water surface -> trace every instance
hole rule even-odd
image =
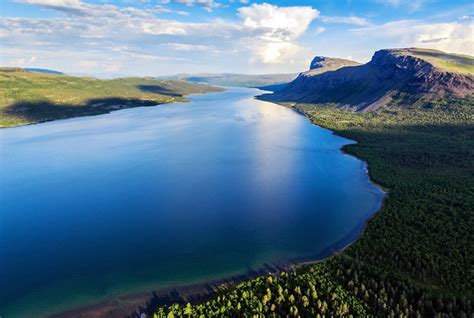
[[[253,99],[260,91],[253,89],[230,89],[224,92],[190,97],[192,102],[123,110],[100,116],[78,118],[0,130],[0,317],[40,316],[130,292],[152,289],[169,284],[195,282],[259,268],[262,264],[311,257],[323,257],[358,237],[365,221],[380,207],[383,193],[368,180],[364,163],[341,152],[339,147],[350,142],[312,124],[303,116],[289,109]]]

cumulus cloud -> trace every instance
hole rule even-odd
[[[261,4],[254,4],[248,7],[242,7],[238,9],[239,16],[244,20],[244,25],[250,28],[267,28],[269,33],[276,34],[280,33],[285,37],[290,38],[295,38],[301,35],[308,27],[312,20],[314,20],[319,13],[319,11],[308,6],[294,7],[280,7],[265,3]]]
[[[106,72],[134,70],[135,75],[140,70],[144,70],[144,74],[170,72],[177,69],[175,65],[201,68],[205,65],[218,67],[216,63],[216,57],[220,58],[220,63],[228,65],[231,60],[240,59],[240,63],[251,62],[253,71],[264,65],[276,65],[272,71],[295,71],[301,69],[311,54],[298,44],[299,37],[307,30],[310,23],[320,13],[310,7],[281,7],[264,4],[256,4],[237,10],[237,19],[232,20],[214,19],[203,23],[187,22],[163,18],[160,14],[169,12],[164,5],[152,6],[144,8],[134,7],[119,7],[109,4],[93,4],[78,0],[16,0],[29,4],[55,10],[64,14],[51,18],[5,18],[0,21],[0,37],[2,41],[2,52],[5,63],[12,66],[22,61],[27,62],[26,52],[38,57],[36,64],[53,68],[58,67],[65,71],[93,71],[93,65],[103,65],[101,71]],[[189,5],[203,5],[204,1],[198,0]],[[155,71],[149,66],[153,64],[157,67]],[[56,66],[60,63],[65,67]],[[289,65],[295,65],[292,69]]]
[[[94,4],[78,0],[15,0],[60,12],[52,18],[17,18],[5,17],[0,20],[0,37],[2,44],[2,65],[25,66],[31,65],[60,69],[69,72],[103,72],[139,75],[153,75],[183,71],[225,71],[243,72],[246,65],[253,72],[294,72],[306,68],[306,64],[315,52],[301,43],[312,22],[317,18],[326,25],[313,28],[312,36],[325,32],[323,36],[316,38],[324,41],[331,22],[352,25],[351,29],[341,35],[340,43],[331,43],[327,47],[334,51],[323,52],[327,55],[338,55],[351,45],[351,52],[361,61],[372,54],[373,50],[384,47],[408,47],[413,46],[434,48],[450,52],[474,55],[474,22],[471,16],[464,16],[456,21],[441,23],[430,23],[414,20],[403,20],[374,25],[362,18],[354,16],[319,16],[319,11],[309,6],[281,7],[264,3],[254,4],[239,8],[234,19],[209,19],[204,22],[183,22],[173,18],[164,18],[164,14],[188,14],[184,11],[175,11],[164,4],[154,6],[151,1],[146,7],[120,7],[110,4]],[[180,0],[184,6],[203,6],[216,1]]]
[[[295,59],[305,50],[295,42],[308,28],[310,24],[318,15],[319,11],[308,6],[296,7],[279,7],[265,3],[263,4],[254,4],[248,7],[243,7],[238,9],[238,14],[243,21],[243,26],[249,29],[257,31],[256,36],[257,41],[253,40],[249,48],[254,53],[253,60],[268,64],[295,63]]]

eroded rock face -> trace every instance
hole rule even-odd
[[[456,96],[461,97],[474,93],[474,77],[466,74],[450,72],[437,68],[424,59],[404,54],[404,51],[390,50],[381,50],[376,53],[369,64],[372,64],[374,69],[378,71],[380,80],[396,80],[402,81],[406,86],[407,92],[415,93],[427,93],[437,95],[441,97],[448,93]]]
[[[334,103],[344,107],[348,107],[357,110],[370,110],[389,104],[395,95],[401,93],[412,102],[422,98],[427,99],[439,99],[448,94],[458,97],[465,97],[474,93],[474,76],[467,74],[450,72],[436,67],[425,59],[414,56],[406,49],[398,50],[381,50],[376,52],[369,63],[357,66],[348,66],[315,74],[314,73],[322,64],[327,63],[327,58],[317,57],[312,61],[310,71],[302,73],[284,89],[274,94],[263,96],[268,100],[288,102],[319,103]]]

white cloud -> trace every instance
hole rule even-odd
[[[172,2],[182,4],[190,7],[196,5],[204,7],[208,12],[210,12],[214,9],[220,7],[220,3],[216,2],[213,0],[162,0],[161,3],[166,4]]]
[[[238,19],[230,20],[214,19],[204,23],[182,22],[172,19],[165,19],[158,15],[168,10],[162,6],[155,6],[144,9],[136,7],[119,7],[108,4],[91,4],[75,0],[20,0],[24,2],[64,13],[53,18],[5,18],[0,21],[0,36],[2,40],[2,52],[6,64],[13,66],[17,62],[27,62],[25,52],[38,57],[37,64],[73,73],[77,69],[92,73],[95,67],[77,61],[86,61],[98,63],[101,72],[132,72],[137,75],[138,70],[159,74],[180,68],[196,66],[201,71],[205,68],[217,68],[223,65],[234,67],[226,70],[242,71],[242,65],[250,67],[253,72],[264,71],[266,65],[273,65],[272,72],[294,72],[305,67],[304,63],[312,54],[298,44],[298,40],[319,12],[311,7],[280,7],[267,4],[256,4],[238,9],[237,14]],[[319,28],[317,32],[323,32],[324,28]],[[240,64],[234,63],[238,59]],[[156,65],[154,69],[149,65]]]
[[[403,20],[390,22],[380,25],[356,29],[352,31],[360,36],[369,37],[373,39],[382,38],[385,40],[390,39],[400,47],[417,47],[437,49],[448,52],[455,53],[474,55],[474,21],[462,19],[458,21],[445,23],[424,23],[419,21],[409,20]]]
[[[257,31],[256,38],[251,41],[250,49],[254,54],[252,61],[258,61],[267,64],[278,64],[289,63],[294,64],[296,60],[305,50],[295,42],[308,28],[310,24],[316,17],[320,11],[307,6],[297,7],[279,7],[265,3],[263,4],[254,4],[248,7],[243,7],[238,9],[239,16],[243,19],[243,23],[246,28]]]
[[[28,4],[35,5],[46,8],[65,12],[75,14],[82,14],[88,5],[84,4],[79,0],[17,0],[17,2],[22,3]]]
[[[166,6],[159,5],[157,5],[151,10],[159,14],[164,13],[171,13],[180,15],[184,16],[188,16],[190,13],[186,11],[180,10],[175,10],[164,7]]]
[[[209,46],[202,45],[198,45],[178,43],[169,43],[164,45],[169,49],[179,51],[209,51],[213,50],[213,48]]]
[[[266,64],[279,64],[286,63],[295,64],[297,55],[302,53],[303,49],[299,46],[295,44],[288,42],[269,42],[264,45],[260,46],[256,46],[253,50],[254,54],[252,62],[262,62]]]
[[[324,27],[317,27],[315,31],[316,36],[317,35],[322,33],[326,31],[326,28]]]
[[[18,58],[14,60],[13,59],[13,64],[20,67],[30,66],[38,59],[34,56],[30,56],[32,57],[28,57]]]
[[[263,28],[268,29],[269,32],[274,34],[281,33],[282,36],[290,38],[295,38],[301,35],[308,27],[312,20],[314,20],[319,13],[319,11],[308,6],[294,7],[280,7],[265,3],[261,4],[254,4],[248,7],[242,7],[238,9],[239,16],[244,20],[244,26],[251,28]]]
[[[355,16],[322,16],[319,18],[322,22],[329,23],[333,23],[348,24],[360,26],[367,26],[371,24],[364,18],[359,17]]]

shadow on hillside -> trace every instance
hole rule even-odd
[[[35,102],[18,102],[4,108],[0,113],[4,118],[14,120],[21,122],[26,122],[30,123],[48,121],[58,119],[62,119],[81,116],[104,114],[114,110],[136,107],[157,105],[159,102],[151,100],[129,99],[119,98],[111,97],[113,98],[90,99],[84,104],[56,104],[47,100]]]
[[[137,85],[137,88],[144,92],[149,93],[159,94],[163,95],[179,97],[180,97],[184,95],[177,93],[174,91],[159,85]]]

